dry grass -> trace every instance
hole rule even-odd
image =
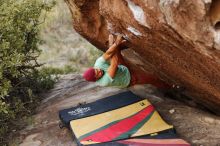
[[[42,51],[42,55],[38,58],[40,63],[45,63],[45,66],[64,68],[68,67],[73,69],[73,71],[81,72],[84,68],[89,66],[93,64],[95,60],[95,58],[99,56],[101,52],[85,40],[73,30],[71,19],[71,15],[67,6],[64,1],[59,0],[56,5],[51,12],[47,14],[47,17],[45,21],[42,25],[41,37],[43,41],[39,46]]]

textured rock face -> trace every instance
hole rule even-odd
[[[123,51],[124,58],[135,68],[154,73],[167,82],[180,85],[186,87],[187,92],[193,99],[207,107],[216,113],[220,115],[220,27],[220,2],[217,0],[196,0],[192,1],[180,0],[65,0],[69,7],[73,18],[73,25],[76,31],[98,48],[104,51],[108,48],[106,44],[109,33],[122,34],[129,42],[129,49]]]

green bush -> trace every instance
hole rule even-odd
[[[32,104],[38,102],[39,100],[36,95],[43,90],[51,88],[54,82],[54,77],[49,74],[43,70],[39,71],[36,68],[40,66],[36,60],[40,53],[38,46],[40,42],[39,35],[39,26],[43,21],[44,17],[41,15],[49,11],[54,4],[53,2],[48,3],[44,3],[43,0],[0,0],[0,145],[6,142],[5,137],[13,127],[14,122],[12,121],[26,115],[32,113],[32,109],[38,104]],[[43,19],[40,19],[41,16]]]

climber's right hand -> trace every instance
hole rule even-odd
[[[115,42],[114,42],[116,45],[117,46],[121,45],[127,42],[125,41],[127,40],[123,39],[123,36],[122,35],[118,35]]]

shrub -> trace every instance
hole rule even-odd
[[[0,145],[5,142],[4,136],[10,131],[14,124],[13,120],[23,116],[32,112],[31,108],[35,108],[36,104],[32,104],[39,101],[39,98],[36,98],[36,94],[45,89],[51,88],[54,82],[54,78],[50,75],[42,71],[37,71],[36,68],[40,66],[36,60],[40,53],[40,51],[38,48],[38,43],[40,43],[39,34],[39,24],[43,23],[43,20],[39,19],[42,13],[50,10],[54,3],[44,3],[43,0],[0,0]]]

